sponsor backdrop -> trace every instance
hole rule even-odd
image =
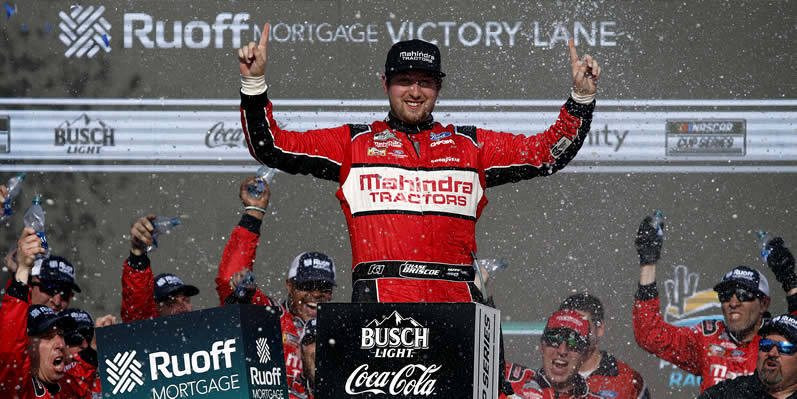
[[[140,321],[98,329],[98,341],[100,376],[105,397],[163,399],[186,398],[250,399],[269,398],[288,398],[278,309],[252,305],[230,305],[222,308],[209,309],[160,318]]]
[[[236,47],[259,38],[264,22],[272,23],[267,74],[277,119],[285,127],[298,130],[383,119],[388,105],[379,79],[388,47],[397,40],[420,38],[438,43],[447,75],[435,117],[445,123],[470,124],[525,134],[537,132],[552,123],[569,90],[568,38],[601,61],[603,72],[597,109],[589,138],[572,164],[552,177],[489,189],[477,236],[480,258],[506,258],[511,265],[487,286],[502,312],[509,361],[538,366],[540,324],[568,294],[589,289],[606,303],[608,335],[602,345],[642,372],[655,397],[687,397],[697,392],[697,380],[636,348],[631,331],[631,305],[638,275],[632,239],[641,217],[659,208],[665,213],[666,240],[658,277],[663,311],[670,322],[686,324],[722,314],[711,288],[723,273],[738,263],[761,267],[753,232],[765,228],[797,247],[794,230],[797,160],[797,108],[792,15],[797,14],[797,2],[628,2],[554,1],[487,3],[355,1],[181,1],[176,4],[153,1],[5,2],[0,21],[3,43],[0,60],[0,181],[22,170],[29,174],[0,235],[10,249],[22,227],[22,214],[36,192],[44,194],[50,247],[74,262],[83,292],[73,302],[95,314],[118,313],[121,264],[129,249],[129,225],[147,213],[182,217],[183,224],[150,255],[155,273],[171,271],[203,289],[194,302],[199,309],[218,304],[212,284],[223,247],[240,215],[239,184],[257,169],[244,146],[238,112]],[[340,273],[335,301],[346,301],[350,294],[350,252],[344,219],[333,195],[336,185],[306,177],[277,174],[255,266],[258,282],[275,296],[284,295],[284,278],[291,259],[302,250],[319,250],[334,256]],[[770,272],[774,313],[786,311],[785,300]]]

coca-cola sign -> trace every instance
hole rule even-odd
[[[500,313],[496,310],[482,305],[470,303],[326,303],[319,305],[315,399],[361,398],[365,399],[400,398],[405,399],[436,398],[468,398],[497,399],[498,351]]]
[[[205,145],[209,148],[225,147],[234,148],[241,147],[245,148],[246,144],[244,138],[243,129],[239,126],[232,128],[227,128],[222,120],[212,126],[206,133],[205,140]]]

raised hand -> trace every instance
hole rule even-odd
[[[17,243],[17,262],[18,267],[15,274],[17,280],[27,283],[30,272],[33,266],[36,255],[46,253],[39,238],[33,228],[29,227],[25,227],[23,230]]]
[[[640,258],[640,265],[650,265],[654,264],[660,259],[662,246],[663,246],[663,235],[659,235],[656,228],[652,226],[652,218],[648,215],[641,223],[637,232],[635,242],[636,248]]]
[[[775,237],[767,243],[767,248],[770,252],[767,258],[767,265],[775,275],[777,280],[782,284],[785,292],[797,287],[797,276],[795,273],[795,259],[790,251],[785,245],[784,240],[780,237]]]
[[[600,68],[597,62],[590,55],[586,54],[579,59],[573,40],[568,41],[569,46],[573,84],[573,89],[577,94],[586,95],[591,95],[596,93],[597,89],[597,81],[600,75]]]
[[[251,42],[237,50],[241,75],[245,77],[253,77],[264,76],[266,64],[267,44],[269,35],[270,23],[265,23],[259,43]]]
[[[146,250],[147,246],[152,244],[153,242],[152,232],[154,231],[154,227],[151,222],[157,215],[151,214],[144,217],[140,218],[135,222],[131,228],[131,253],[138,256],[143,254]]]

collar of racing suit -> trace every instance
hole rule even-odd
[[[45,392],[49,392],[50,395],[54,397],[60,392],[60,385],[57,383],[52,384],[46,383],[40,380],[35,376],[31,376],[32,382],[34,389],[36,397],[41,397],[45,395]]]
[[[285,310],[284,311],[291,315],[293,319],[294,323],[297,327],[298,328],[304,329],[307,323],[298,316],[291,313],[289,305],[287,301],[287,299],[283,299],[282,306]]]
[[[581,397],[586,395],[590,392],[586,381],[579,373],[575,373],[575,377],[574,386],[573,390],[569,392],[573,397]],[[545,374],[544,370],[545,369],[541,367],[535,374],[534,378],[538,384],[542,388],[547,388],[552,387]]]
[[[385,121],[391,129],[399,131],[410,134],[417,133],[424,131],[431,130],[434,124],[434,118],[430,115],[428,119],[418,124],[408,124],[400,120],[391,113],[393,112],[389,112],[387,117]]]
[[[743,342],[736,337],[732,332],[727,329],[727,324],[725,328],[725,329],[728,336],[732,342],[738,346],[742,345],[746,345],[753,341],[748,342]],[[759,329],[771,318],[771,314],[769,312],[765,312],[760,325],[759,324]],[[755,335],[754,334],[753,339],[755,339]]]
[[[619,370],[616,358],[612,355],[604,351],[601,351],[602,356],[601,357],[598,368],[594,370],[591,374],[597,375],[608,376],[615,376],[619,375]]]

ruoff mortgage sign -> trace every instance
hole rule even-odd
[[[104,398],[169,399],[197,398],[210,399],[268,398],[273,399],[288,398],[279,320],[279,309],[252,305],[231,305],[222,307],[101,328],[97,330],[100,374]]]

